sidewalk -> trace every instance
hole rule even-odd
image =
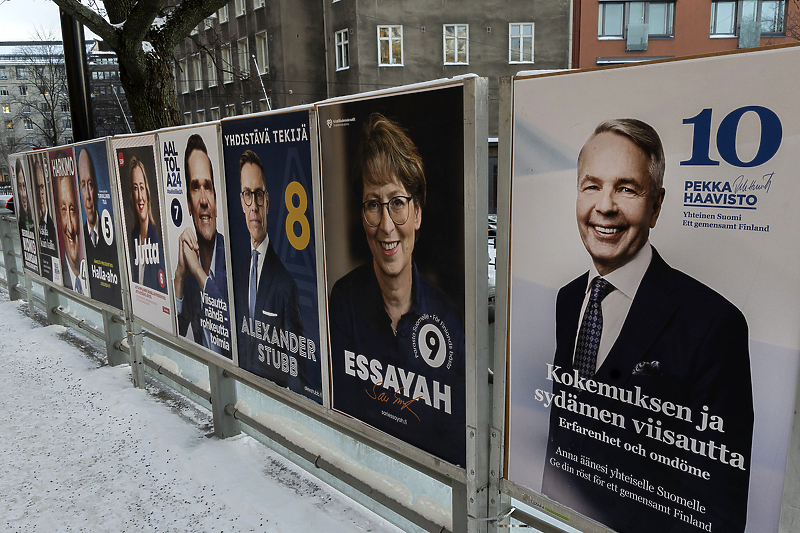
[[[109,368],[98,345],[61,326],[47,326],[40,320],[27,318],[27,305],[8,301],[7,293],[0,291],[0,384],[0,525],[8,532],[289,532],[314,531],[326,533],[399,530],[329,486],[307,474],[250,437],[241,435],[224,441],[212,437],[211,415],[164,388],[135,389],[131,384],[129,366]]]

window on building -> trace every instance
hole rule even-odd
[[[256,33],[255,40],[256,38],[256,61],[259,74],[262,75],[266,73],[269,67],[267,32]]]
[[[271,103],[268,97],[267,99],[263,99],[259,100],[260,111],[267,111],[271,110]]]
[[[265,0],[254,0],[254,9],[258,9],[264,7],[265,5]]]
[[[237,41],[238,57],[239,69],[243,77],[248,77],[250,72],[249,63],[250,62],[248,50],[248,38],[244,38]]]
[[[599,5],[598,28],[598,38],[616,38],[621,39],[627,37],[629,31],[641,31],[644,35],[651,36],[670,37],[674,35],[674,2],[607,2],[601,1]]]
[[[44,113],[48,113],[50,110],[51,109],[49,103],[47,102],[41,102],[40,105],[40,110]]]
[[[7,136],[7,146],[9,149],[13,149],[15,147],[16,141],[14,137],[12,136]]]
[[[378,58],[379,66],[403,66],[403,59],[402,50],[403,46],[402,39],[402,25],[390,25],[388,26],[377,26],[378,38]]]
[[[531,63],[534,61],[533,56],[534,34],[534,23],[511,23],[509,26],[509,63]]]
[[[27,68],[25,67],[16,67],[16,78],[22,80],[27,79]]]
[[[0,86],[0,96],[8,96],[9,94],[8,87],[6,86]]]
[[[73,141],[73,137],[69,136],[66,136],[65,139],[65,143],[67,144],[71,144],[75,141]]]
[[[242,16],[245,14],[246,10],[246,5],[245,0],[235,0],[235,11],[236,17]]]
[[[6,123],[6,130],[13,130],[14,126],[13,125],[13,121],[7,120]]]
[[[183,93],[187,93],[189,91],[187,79],[188,78],[187,65],[187,60],[178,60],[178,73],[177,71],[179,82],[179,92]]]
[[[224,83],[229,83],[233,81],[233,75],[232,73],[233,69],[231,48],[229,44],[221,47],[221,68],[223,72],[223,79]]]
[[[28,94],[28,87],[25,85],[20,85],[19,88],[19,94],[23,96],[27,96]]]
[[[217,74],[213,56],[211,53],[206,53],[206,76],[208,80],[208,86],[212,87],[217,85]]]
[[[65,71],[65,67],[59,66],[57,67],[56,68],[56,76],[59,78],[65,78],[66,76]]]
[[[468,32],[469,28],[467,24],[444,24],[443,31],[444,64],[468,64]]]
[[[229,18],[229,9],[227,3],[225,6],[221,8],[218,12],[218,16],[220,23],[224,23],[228,22]]]
[[[202,80],[201,59],[200,54],[198,53],[191,56],[192,65],[192,79],[193,85],[195,90],[202,90],[203,86]]]
[[[0,67],[0,79],[7,79],[7,74],[6,67]]]
[[[31,112],[31,105],[29,104],[23,104],[22,107],[22,112],[25,114],[30,114]]]
[[[69,118],[65,118],[63,119],[62,120],[62,129],[67,130],[72,129],[71,119]]]
[[[740,0],[736,1],[713,1],[711,7],[711,19],[710,32],[711,36],[732,37],[747,32],[758,34],[777,35],[782,35],[785,31],[784,27],[786,11],[786,2],[782,0],[777,1],[771,0]]]
[[[335,32],[336,54],[336,70],[341,70],[349,68],[349,33],[348,29],[346,29]]]
[[[26,137],[26,144],[31,147],[35,145],[35,140],[34,136],[30,135]]]
[[[69,104],[66,102],[62,102],[61,105],[61,111],[65,113],[68,112],[69,112]]]
[[[252,103],[250,102],[246,102],[242,104],[242,114],[251,114],[252,112]]]
[[[213,121],[217,121],[220,119],[219,108],[215,107],[210,109],[211,116],[211,120]]]
[[[33,121],[29,118],[25,118],[24,121],[24,126],[25,130],[33,130]]]
[[[4,114],[9,114],[11,111],[10,104],[2,104],[2,110]]]
[[[198,110],[197,113],[197,121],[198,123],[202,123],[205,122],[205,111],[203,110]]]
[[[45,76],[45,68],[40,66],[39,67],[35,67],[35,71],[34,69],[36,79],[43,79]]]
[[[183,119],[184,125],[188,125],[192,123],[191,120],[191,112],[185,112],[183,115]]]
[[[225,115],[226,117],[230,117],[235,115],[235,106],[232,104],[230,104],[225,106]]]

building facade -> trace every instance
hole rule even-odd
[[[626,2],[598,0],[575,0],[573,40],[573,66],[580,68],[635,62],[660,58],[668,58],[793,42],[800,33],[799,9],[797,2],[782,0],[740,0],[734,1],[688,0],[661,2]]]
[[[279,0],[234,0],[203,24],[176,51],[176,78],[179,100],[187,124],[266,109],[265,92],[273,108],[318,101],[322,99],[471,73],[489,78],[490,137],[497,135],[499,77],[512,75],[521,70],[569,68],[571,3],[560,0],[529,1],[499,0],[471,1],[419,0],[412,4],[358,0],[293,1]],[[241,68],[249,55],[248,66]]]

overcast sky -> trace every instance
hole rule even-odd
[[[56,40],[61,40],[61,30],[59,14],[59,8],[52,2],[48,0],[0,0],[0,41],[8,41],[31,40],[38,27],[42,28],[45,33],[53,33]],[[93,33],[86,31],[85,38],[90,39],[95,37]]]

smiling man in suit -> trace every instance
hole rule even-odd
[[[665,155],[659,136],[650,125],[632,118],[601,122],[579,153],[576,212],[579,234],[592,260],[589,271],[559,290],[556,305],[556,354],[547,378],[554,383],[548,443],[542,493],[620,532],[705,530],[717,532],[743,531],[746,523],[753,414],[747,323],[741,312],[717,292],[669,266],[649,243],[649,231],[656,225],[664,198]]]
[[[282,386],[288,386],[290,376],[295,376],[305,371],[303,357],[292,365],[302,365],[301,369],[289,367],[289,361],[296,360],[280,356],[278,338],[282,335],[294,334],[299,338],[303,333],[303,325],[299,302],[299,293],[297,285],[277,255],[267,233],[267,216],[269,209],[269,194],[267,190],[263,166],[257,154],[247,149],[239,158],[241,204],[250,237],[251,248],[248,260],[240,264],[238,279],[245,282],[239,284],[236,296],[237,315],[239,322],[246,321],[247,325],[239,328],[239,366],[255,374],[269,379]]]

